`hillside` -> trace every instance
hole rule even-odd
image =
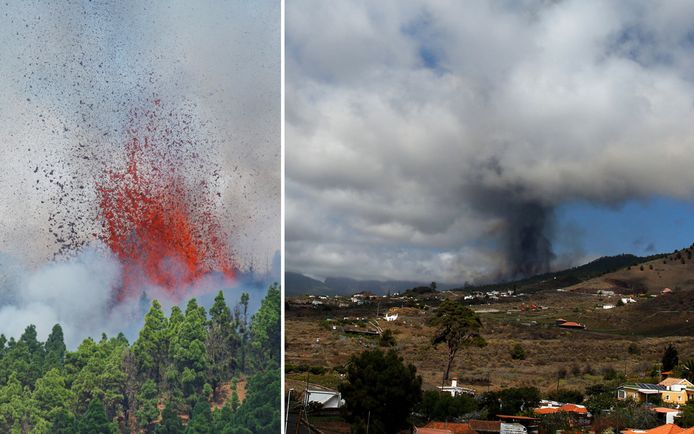
[[[286,271],[284,275],[285,279],[286,295],[334,295],[338,294],[335,290],[331,288],[324,283],[316,279],[314,279],[299,273]]]
[[[694,261],[692,257],[694,247],[689,247],[666,255],[662,255],[634,265],[630,264],[612,272],[606,273],[569,286],[567,290],[575,291],[592,292],[596,290],[611,290],[617,293],[646,293],[651,294],[660,292],[664,288],[670,288],[674,290],[689,289],[694,289]]]
[[[327,277],[325,283],[296,272],[286,272],[285,275],[286,296],[311,295],[350,295],[359,292],[365,291],[377,295],[384,295],[388,293],[401,292],[418,287],[428,287],[431,282],[404,281],[388,280],[362,280],[343,277]],[[460,287],[460,284],[443,284],[438,284],[438,290],[445,290]]]
[[[551,290],[569,287],[606,274],[614,272],[622,268],[639,265],[644,262],[659,259],[667,255],[661,254],[645,257],[641,257],[629,254],[602,257],[583,265],[559,271],[538,275],[523,279],[483,285],[471,285],[456,289],[471,291],[488,291],[514,288],[519,292],[536,292],[542,290]]]
[[[661,260],[669,255],[661,254],[645,257],[641,257],[629,254],[602,257],[583,265],[564,270],[553,272],[516,280],[508,280],[491,284],[475,285],[464,285],[456,283],[438,283],[437,288],[441,290],[466,291],[478,291],[485,292],[515,288],[519,292],[531,293],[543,290],[550,290],[571,287],[630,266],[637,266],[645,262]],[[412,288],[429,286],[430,282],[386,280],[362,280],[344,277],[329,277],[323,282],[296,272],[285,272],[286,296],[309,295],[348,295],[363,291],[367,291],[376,295],[384,295],[388,293],[403,292]]]
[[[362,304],[351,303],[345,308],[289,303],[286,313],[286,362],[298,371],[287,375],[288,380],[307,381],[303,368],[319,367],[329,370],[324,374],[311,376],[311,381],[333,388],[340,380],[339,373],[330,369],[344,365],[352,354],[379,346],[378,339],[371,336],[355,336],[327,326],[338,318],[364,317],[393,332],[400,352],[408,363],[413,363],[423,378],[425,390],[434,388],[441,383],[441,370],[446,360],[445,348],[431,346],[432,329],[427,321],[442,299],[456,299],[468,305],[480,315],[487,347],[468,349],[455,361],[454,370],[463,385],[482,391],[532,384],[546,391],[557,387],[579,389],[613,380],[618,374],[626,376],[625,381],[648,381],[666,346],[672,344],[679,348],[682,361],[694,357],[694,250],[693,246],[672,253],[644,258],[631,255],[605,257],[579,267],[515,282],[464,288],[460,291],[415,295],[413,300],[405,301],[400,298],[378,299]],[[585,330],[565,330],[556,326],[557,317],[587,325]],[[399,309],[400,317],[394,322],[383,321],[382,316],[385,309]],[[526,360],[512,360],[511,349],[518,344],[525,348]],[[471,292],[511,289],[515,285],[517,294],[480,294],[472,296]],[[628,294],[636,302],[623,304],[623,294]],[[661,293],[666,286],[672,292]]]

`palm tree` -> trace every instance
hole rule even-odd
[[[694,380],[694,359],[690,359],[683,363],[683,374],[684,378],[690,381]]]

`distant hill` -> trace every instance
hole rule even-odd
[[[311,278],[302,274],[288,271],[289,272],[285,272],[285,294],[290,296],[303,295],[336,295],[337,293],[331,288],[324,283],[316,279]]]
[[[628,254],[602,257],[583,265],[564,270],[538,275],[523,279],[480,285],[469,285],[437,283],[437,290],[484,291],[514,289],[519,292],[531,293],[543,290],[550,290],[564,288],[581,288],[583,283],[605,289],[618,286],[615,282],[625,281],[621,284],[629,288],[639,285],[638,281],[644,277],[635,272],[641,264],[655,263],[671,256],[674,261],[681,263],[683,257],[687,263],[690,250],[684,249],[678,255],[678,251],[668,254],[660,254],[644,257]],[[329,277],[323,282],[295,272],[287,272],[285,276],[285,292],[289,296],[312,294],[333,295],[349,295],[362,291],[367,291],[377,295],[396,292],[402,293],[413,288],[429,286],[430,282],[362,280],[344,277]],[[633,277],[618,275],[612,277],[613,282],[594,280],[606,275],[624,270],[631,266],[634,270]],[[674,285],[675,281],[682,282],[682,275],[673,275],[672,284],[668,279],[656,284],[665,283]],[[690,281],[694,282],[694,271]]]
[[[343,277],[329,277],[323,282],[295,272],[287,272],[285,275],[285,292],[287,296],[308,295],[351,295],[355,293],[364,291],[369,292],[375,295],[383,295],[396,292],[401,293],[414,288],[426,287],[428,288],[431,282],[403,281],[397,281],[361,280]],[[437,290],[446,290],[462,286],[459,284],[446,284],[442,283],[437,285]]]
[[[583,265],[555,272],[546,273],[519,280],[483,285],[470,285],[456,289],[470,291],[487,291],[509,289],[516,289],[516,291],[530,293],[545,290],[567,288],[612,272],[631,266],[637,266],[645,262],[660,259],[668,254],[659,254],[646,257],[641,257],[630,254],[619,255],[602,257]]]
[[[694,245],[687,248],[675,251],[669,254],[658,255],[633,263],[628,264],[620,268],[579,282],[566,289],[574,291],[594,291],[599,289],[610,290],[619,293],[656,293],[667,287],[674,290],[687,289],[694,289]]]

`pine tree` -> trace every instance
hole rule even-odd
[[[142,373],[146,376],[154,379],[157,384],[160,382],[165,360],[168,354],[167,327],[167,320],[163,312],[160,304],[157,300],[153,300],[151,307],[145,317],[145,323],[141,330],[138,338],[133,345],[133,351]]]
[[[670,371],[678,365],[679,361],[678,357],[678,353],[675,347],[670,343],[666,348],[663,355],[662,360],[662,371],[665,372]]]
[[[53,413],[52,418],[52,423],[50,433],[55,434],[72,434],[77,432],[78,428],[76,424],[76,420],[73,414],[66,409],[59,409]]]
[[[55,368],[62,370],[64,366],[64,362],[66,349],[62,327],[58,324],[55,324],[45,344],[45,365],[44,367],[45,371]]]
[[[212,415],[209,403],[205,399],[200,399],[194,406],[190,421],[189,421],[186,432],[188,434],[212,434],[213,430]]]
[[[181,380],[184,396],[189,397],[193,394],[200,391],[204,382],[204,377],[208,367],[208,363],[205,346],[207,335],[206,326],[207,320],[204,308],[198,305],[194,298],[187,303],[185,315],[176,333],[173,337],[172,352],[172,357],[177,369],[181,374]]]
[[[111,422],[107,418],[103,403],[98,399],[94,399],[89,404],[87,411],[82,418],[78,419],[76,432],[79,434],[110,434],[116,432],[115,428]]]
[[[224,296],[221,290],[216,297],[213,305],[210,311],[210,321],[208,327],[208,333],[206,341],[206,350],[209,361],[208,378],[213,389],[215,399],[217,389],[223,380],[229,377],[233,368],[233,352],[238,345],[231,312],[225,301]]]
[[[153,421],[159,417],[159,410],[157,406],[158,402],[158,392],[156,384],[152,379],[148,379],[142,386],[139,393],[137,395],[138,409],[136,414],[140,427],[146,428],[151,425]]]
[[[157,426],[155,432],[158,434],[181,434],[185,432],[183,425],[179,416],[176,412],[172,404],[168,402],[163,410],[161,423]]]

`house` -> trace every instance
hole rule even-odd
[[[536,415],[544,415],[557,413],[561,412],[574,413],[577,417],[579,425],[589,425],[591,416],[586,406],[568,403],[564,404],[550,403],[548,405],[544,405],[533,410]]]
[[[471,428],[476,432],[482,434],[496,434],[500,433],[501,429],[501,421],[481,420],[476,420],[472,419],[468,421]]]
[[[569,403],[558,406],[550,406],[542,407],[534,409],[534,413],[540,415],[551,414],[561,412],[570,412],[575,413],[581,415],[587,415],[588,411],[586,407],[582,405],[572,404]]]
[[[526,430],[525,432],[530,434],[534,434],[538,432],[540,419],[532,417],[525,416],[503,415],[497,415],[501,422],[500,427],[503,431],[504,428],[508,429],[511,427],[504,427],[504,425],[519,424],[523,426]],[[500,434],[512,434],[501,431],[500,431]]]
[[[415,425],[414,429],[414,433],[417,434],[454,434],[454,432],[448,429],[440,429],[424,427],[416,427]]]
[[[691,434],[694,432],[694,428],[684,429],[674,424],[665,424],[652,429],[647,430],[633,429],[627,429],[621,432],[623,434]]]
[[[337,409],[344,405],[344,401],[341,397],[340,392],[328,389],[307,389],[304,393],[304,403],[307,405],[314,402],[320,404],[322,409]]]
[[[659,397],[663,403],[679,405],[685,405],[690,399],[694,398],[694,384],[685,379],[669,377],[657,384],[640,383],[624,385],[618,388],[617,397],[622,400],[628,399],[632,399],[638,402],[648,402],[650,397]]]
[[[438,389],[442,392],[449,393],[453,397],[464,394],[475,396],[475,392],[473,389],[467,388],[462,387],[457,384],[458,380],[454,378],[451,381],[451,386],[438,386]]]
[[[519,423],[513,423],[501,422],[500,427],[500,434],[527,434],[528,430],[525,426]]]
[[[561,328],[570,329],[586,329],[586,325],[571,321],[565,321],[561,322],[557,321],[557,326]]]
[[[646,402],[660,396],[662,392],[667,391],[667,387],[656,384],[642,383],[636,383],[632,384],[625,384],[617,389],[617,398],[621,400],[631,399],[639,403]]]
[[[682,412],[681,410],[665,407],[656,407],[651,410],[657,413],[658,418],[662,420],[667,424],[674,424],[675,418],[681,416]]]
[[[453,434],[479,434],[471,428],[469,423],[458,423],[434,421],[431,421],[422,428],[416,428],[415,431],[416,433],[427,434],[435,434],[439,433],[443,434],[445,432]],[[426,429],[428,431],[422,431],[422,429]]]
[[[661,396],[662,402],[670,404],[685,405],[688,401],[694,397],[694,384],[687,380],[673,377],[668,377],[657,384],[667,387],[667,391],[663,392]]]

